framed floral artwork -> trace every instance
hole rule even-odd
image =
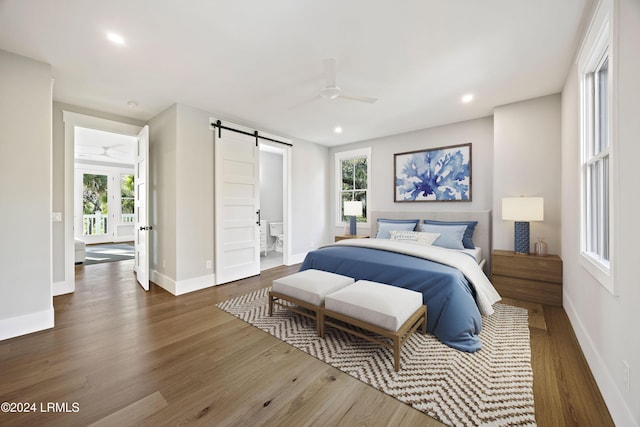
[[[409,152],[394,154],[394,202],[463,201],[468,202],[472,200],[471,193],[471,143],[463,144]]]

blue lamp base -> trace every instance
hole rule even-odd
[[[351,216],[350,219],[350,235],[354,236],[357,234],[356,225],[356,216]]]
[[[524,254],[528,255],[530,250],[530,235],[529,222],[522,222],[516,221],[514,225],[514,249],[515,253],[520,254]]]

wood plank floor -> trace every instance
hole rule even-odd
[[[257,425],[285,426],[316,425],[435,426],[441,424],[421,413],[214,307],[215,303],[270,285],[273,279],[297,271],[298,266],[277,268],[265,271],[259,276],[177,297],[155,286],[146,294],[135,282],[132,261],[76,267],[76,293],[54,298],[56,328],[0,342],[0,402],[36,403],[36,411],[31,413],[0,413],[0,425],[56,426],[165,425],[250,426]],[[537,423],[541,426],[609,426],[613,424],[562,308],[522,303],[531,313],[530,323]]]

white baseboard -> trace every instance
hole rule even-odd
[[[57,296],[74,292],[75,290],[75,281],[68,281],[64,281],[58,282],[53,283],[52,288],[52,295]]]
[[[185,280],[176,281],[152,269],[151,274],[151,281],[153,282],[167,291],[176,296],[203,289],[213,286],[215,286],[215,275],[211,274]]]
[[[287,265],[289,266],[297,264],[303,262],[308,252],[306,252],[302,253],[294,254],[290,255]]]
[[[0,319],[0,341],[11,338],[39,331],[52,328],[54,327],[54,309],[52,307],[46,310],[28,314],[5,319]]]
[[[570,297],[565,292],[563,295],[563,305],[592,373],[614,422],[618,426],[638,426],[638,420],[635,420],[632,412],[625,402],[623,395],[621,391],[616,384],[607,365],[603,360],[598,349],[594,344],[588,332],[580,318]]]

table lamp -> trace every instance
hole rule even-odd
[[[363,203],[360,201],[345,201],[343,206],[344,210],[344,216],[350,216],[350,235],[355,236],[357,232],[356,227],[356,217],[362,215],[363,211]]]
[[[511,197],[502,199],[502,220],[515,220],[514,229],[514,251],[518,254],[528,255],[530,248],[530,240],[529,221],[542,221],[544,218],[544,203],[542,197]]]

